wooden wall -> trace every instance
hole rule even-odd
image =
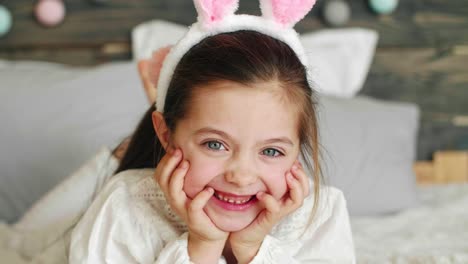
[[[361,93],[378,98],[418,103],[422,110],[422,117],[418,150],[418,159],[430,159],[433,152],[440,149],[468,149],[468,0],[401,0],[398,9],[390,16],[376,16],[367,8],[367,0],[348,0],[352,7],[352,20],[346,27],[365,27],[375,29],[380,33],[380,43],[368,79]],[[74,65],[92,65],[115,60],[126,60],[131,58],[130,35],[131,28],[142,22],[153,19],[163,19],[184,24],[191,24],[195,19],[195,11],[191,0],[109,0],[107,5],[97,6],[86,0],[66,0],[67,14],[65,22],[58,27],[50,29],[43,28],[34,21],[32,13],[34,0],[0,0],[0,4],[4,5],[12,11],[14,18],[12,32],[0,39],[0,58],[13,59],[34,59],[61,62]],[[308,32],[326,27],[320,20],[320,8],[326,0],[319,0],[316,9],[295,27],[300,32]],[[258,1],[244,0],[240,2],[240,13],[259,14]]]

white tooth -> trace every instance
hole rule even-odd
[[[249,201],[251,199],[249,198],[241,200],[237,200],[223,196],[222,194],[216,193],[215,194],[215,195],[219,200],[233,204],[243,204]]]

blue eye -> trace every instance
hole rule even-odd
[[[215,150],[225,150],[225,149],[222,143],[218,141],[209,141],[204,144],[210,149]]]
[[[272,148],[269,148],[262,151],[262,153],[263,155],[271,157],[276,157],[282,155],[282,153],[277,150]]]

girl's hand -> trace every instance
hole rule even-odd
[[[189,162],[183,159],[181,150],[172,150],[167,153],[159,163],[155,171],[155,178],[164,193],[166,199],[172,208],[185,222],[189,228],[188,250],[191,261],[198,263],[217,263],[220,257],[229,234],[217,228],[204,211],[204,207],[212,196],[214,191],[212,188],[207,188],[200,192],[192,200],[187,196],[183,189],[184,179],[189,167]]]
[[[264,239],[271,231],[274,226],[283,218],[302,206],[304,199],[309,195],[309,186],[308,177],[297,160],[291,170],[286,173],[286,178],[289,191],[285,196],[278,201],[272,196],[266,193],[258,193],[257,198],[264,207],[264,209],[251,224],[242,230],[230,234],[229,241],[232,251],[239,263],[248,263],[255,257]]]

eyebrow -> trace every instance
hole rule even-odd
[[[235,141],[232,136],[231,136],[227,133],[223,131],[209,127],[205,127],[200,129],[194,132],[196,133],[193,134],[202,134],[209,133],[216,134],[231,141]],[[278,142],[294,146],[293,142],[288,138],[286,137],[277,137],[279,138],[274,138],[268,139],[262,142],[262,144],[267,144],[276,143]]]

